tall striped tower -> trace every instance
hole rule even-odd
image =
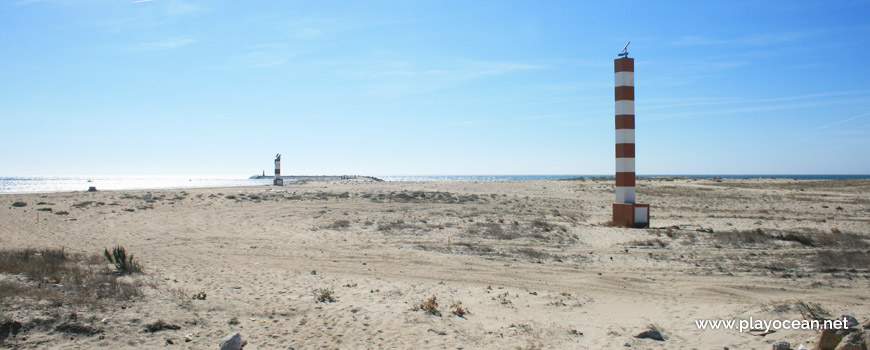
[[[615,169],[615,201],[613,205],[613,223],[620,226],[635,227],[649,227],[649,204],[636,204],[635,187],[635,127],[634,104],[634,60],[627,57],[628,53],[624,49],[619,58],[614,60],[615,83],[615,152],[616,156]]]
[[[275,176],[273,181],[273,185],[278,186],[283,186],[283,179],[281,176],[280,171],[280,167],[281,155],[280,153],[276,155],[275,162]]]

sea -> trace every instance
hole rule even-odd
[[[205,176],[201,175],[143,176],[145,175],[133,176],[0,176],[0,193],[26,193],[71,192],[85,191],[92,186],[100,190],[180,189],[189,188],[253,186],[270,184],[272,179],[251,179],[246,176]],[[402,176],[388,175],[374,177],[387,181],[409,181],[413,182],[436,181],[514,181],[537,180],[554,180],[583,177],[613,177],[609,175],[412,175]],[[870,175],[765,175],[639,175],[639,177],[685,177],[708,178],[716,177],[727,178],[778,178],[801,179],[870,179]]]

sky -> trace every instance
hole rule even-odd
[[[440,175],[483,174],[612,174],[614,170],[613,60],[628,40],[630,57],[635,58],[637,174],[870,174],[870,51],[870,2],[866,1],[353,1],[3,0],[0,9],[0,176],[99,175],[248,175],[272,172],[275,153],[283,153],[282,174]]]

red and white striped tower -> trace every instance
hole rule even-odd
[[[615,201],[613,205],[613,223],[620,226],[635,227],[649,227],[649,204],[636,204],[635,187],[635,127],[634,104],[634,60],[627,57],[628,53],[624,48],[620,58],[614,59],[615,85],[615,151],[616,155],[615,170]]]
[[[280,172],[280,168],[281,154],[277,154],[275,160],[275,176],[273,181],[273,185],[278,186],[283,186],[283,179],[281,176]]]

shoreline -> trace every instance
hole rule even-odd
[[[511,183],[557,181],[579,182],[588,181],[598,181],[609,182],[613,186],[614,176],[596,176],[550,179],[514,179],[492,180],[468,179],[447,180],[443,179],[411,180],[383,180],[377,177],[365,176],[283,176],[287,182],[284,187],[292,186],[293,183],[304,183],[308,181],[326,183],[355,182],[380,182],[401,184],[442,183]],[[681,181],[701,181],[710,180],[718,182],[729,181],[771,181],[775,182],[788,181],[806,182],[843,181],[857,181],[870,179],[870,177],[852,177],[829,179],[778,177],[761,176],[757,177],[687,176],[637,176],[638,185],[645,183]],[[255,184],[229,184],[225,186],[195,186],[191,187],[179,186],[162,187],[105,189],[97,188],[97,192],[142,191],[213,189],[233,188],[262,187],[279,188],[267,183],[259,183]],[[0,195],[48,194],[53,193],[88,193],[86,186],[84,190],[28,191],[4,192],[0,190]],[[273,176],[257,176],[259,180],[275,178]],[[88,187],[92,183],[87,183]]]

